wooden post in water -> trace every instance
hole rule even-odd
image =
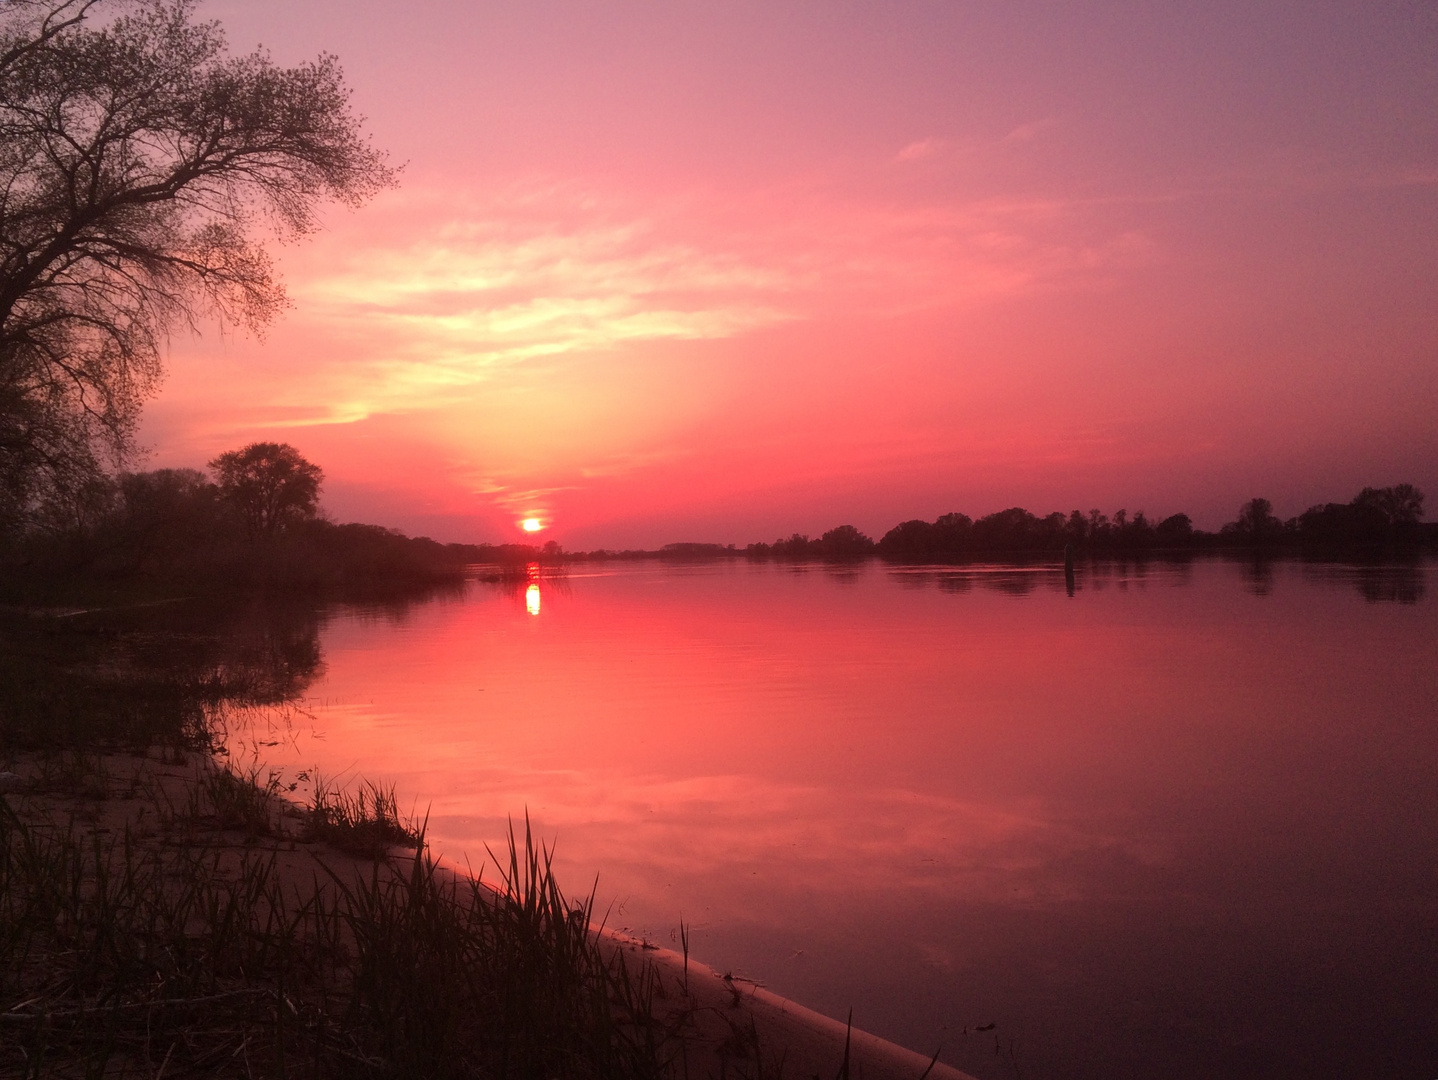
[[[1067,595],[1072,597],[1075,593],[1074,555],[1073,544],[1065,544],[1064,557],[1064,570]]]

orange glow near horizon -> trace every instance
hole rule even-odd
[[[1438,488],[1438,367],[1438,111],[1425,108],[1438,18],[1416,30],[1375,9],[1361,34],[1340,19],[1256,26],[1158,11],[1140,25],[1104,4],[1036,28],[998,5],[983,19],[949,6],[880,5],[838,22],[802,7],[617,12],[609,23],[563,0],[562,35],[537,11],[494,24],[466,13],[405,20],[404,30],[322,0],[282,19],[263,4],[224,13],[234,48],[282,39],[297,56],[338,52],[379,144],[410,164],[400,186],[353,213],[335,210],[315,238],[274,251],[295,306],[260,342],[224,335],[174,339],[169,377],[140,434],[158,466],[192,466],[258,438],[290,442],[325,469],[328,512],[445,540],[498,541],[519,521],[536,521],[569,548],[651,546],[682,539],[742,543],[851,523],[874,535],[908,518],[1006,509],[1185,512],[1212,529],[1260,494],[1284,517],[1374,483]],[[1345,56],[1343,79],[1308,59]],[[427,79],[408,77],[421,55]]]

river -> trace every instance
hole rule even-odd
[[[431,844],[447,858],[479,869],[513,817],[555,845],[557,871],[570,892],[596,891],[609,923],[675,948],[682,919],[698,959],[892,1039],[984,1077],[1438,1076],[1438,622],[1433,565],[1373,567],[1205,560],[1079,565],[1071,593],[1054,567],[612,563],[571,565],[562,576],[484,584],[401,611],[336,606],[320,628],[322,671],[264,741],[269,763],[395,784],[402,804],[427,814]]]

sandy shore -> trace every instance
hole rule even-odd
[[[605,930],[601,947],[623,953],[632,970],[652,963],[656,973],[655,1014],[682,1030],[676,1074],[684,1077],[771,1076],[822,1078],[848,1076],[874,1080],[964,1080],[967,1074],[815,1012],[744,981],[728,979],[697,960]],[[68,785],[64,777],[42,776],[42,762],[33,756],[19,756],[6,765],[14,774],[0,779],[6,802],[22,821],[32,824],[69,822],[89,837],[114,838],[129,835],[136,844],[169,845],[186,842],[225,852],[236,869],[247,855],[264,854],[288,889],[301,898],[330,887],[334,879],[364,880],[376,873],[376,863],[306,839],[305,816],[299,807],[276,798],[270,835],[256,836],[214,828],[179,842],[161,807],[186,805],[204,770],[215,768],[212,760],[196,754],[183,761],[113,754],[97,759],[100,767]],[[390,855],[400,869],[413,858],[413,852],[395,848]],[[441,866],[440,871],[468,881],[458,869]]]
[[[847,1059],[848,1075],[867,1080],[915,1080],[926,1075],[932,1080],[973,1080],[966,1073],[824,1015],[744,981],[728,979],[691,957],[686,964],[682,955],[612,935],[615,945],[645,955],[664,972],[670,984],[678,989],[681,1006],[690,1010],[695,1021],[687,1046],[691,1075],[719,1076],[737,1072],[736,1066],[758,1064],[761,1075],[806,1078],[839,1076]]]

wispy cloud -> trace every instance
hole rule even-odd
[[[653,201],[533,181],[485,197],[422,189],[398,192],[337,225],[315,243],[287,253],[285,270],[296,304],[266,348],[248,356],[246,380],[234,383],[224,406],[189,416],[205,444],[225,445],[256,430],[312,429],[321,443],[345,437],[336,428],[391,418],[414,437],[451,447],[456,460],[438,467],[454,490],[504,512],[531,513],[564,498],[561,492],[660,467],[677,453],[670,432],[704,414],[699,374],[674,371],[662,390],[651,374],[694,354],[680,345],[732,343],[707,356],[742,356],[745,336],[856,319],[901,320],[918,313],[957,310],[1040,290],[1095,287],[1161,257],[1150,238],[1121,224],[1128,216],[1109,205],[1029,198],[894,204],[857,201],[814,187],[717,194],[698,191]],[[639,354],[661,368],[618,370]],[[209,382],[200,378],[190,393],[204,395]]]
[[[1115,238],[1065,236],[1075,204],[1052,200],[991,200],[903,209],[860,205],[797,190],[707,201],[698,195],[647,208],[557,188],[543,194],[453,207],[438,198],[389,208],[396,221],[371,235],[339,236],[312,260],[294,290],[308,318],[360,320],[373,327],[392,327],[411,339],[423,327],[429,345],[460,346],[469,357],[500,361],[646,339],[728,337],[807,314],[817,294],[880,295],[890,286],[923,277],[936,282],[923,293],[930,304],[959,298],[933,271],[958,271],[957,280],[999,287],[1085,267]]]
[[[655,436],[668,422],[646,414],[591,446],[584,394],[606,386],[602,370],[640,349],[659,357],[688,355],[667,345],[733,341],[772,330],[841,318],[901,319],[917,312],[959,309],[1042,289],[1092,287],[1159,257],[1154,244],[1140,232],[1114,226],[1124,215],[1086,204],[1042,199],[995,199],[900,205],[866,203],[800,187],[719,196],[699,192],[652,202],[537,181],[486,197],[419,190],[396,193],[289,257],[285,268],[296,304],[284,327],[295,362],[257,384],[252,409],[237,400],[229,412],[251,425],[286,429],[342,425],[384,416],[445,413],[443,440],[460,442],[488,466],[447,469],[457,487],[506,512],[540,510],[567,489],[650,467],[673,453],[673,441]],[[506,445],[503,464],[477,447]],[[652,394],[642,383],[626,383],[628,396]]]
[[[1043,132],[1053,127],[1056,122],[1051,116],[1017,126],[1005,135],[1001,141],[1008,144],[1030,142]]]
[[[785,296],[794,288],[793,267],[763,261],[729,245],[699,242],[661,217],[640,209],[624,215],[576,191],[542,190],[458,205],[437,195],[397,199],[375,211],[388,219],[362,233],[337,232],[297,263],[291,279],[300,319],[323,327],[330,341],[343,341],[351,351],[344,369],[353,388],[367,381],[392,409],[421,405],[447,390],[484,381],[499,369],[541,358],[606,351],[638,341],[723,339],[800,317]],[[357,377],[354,351],[361,352],[368,379]]]
[[[923,160],[934,157],[947,147],[948,141],[938,137],[929,137],[906,144],[896,155],[896,160],[902,162],[910,162]]]

